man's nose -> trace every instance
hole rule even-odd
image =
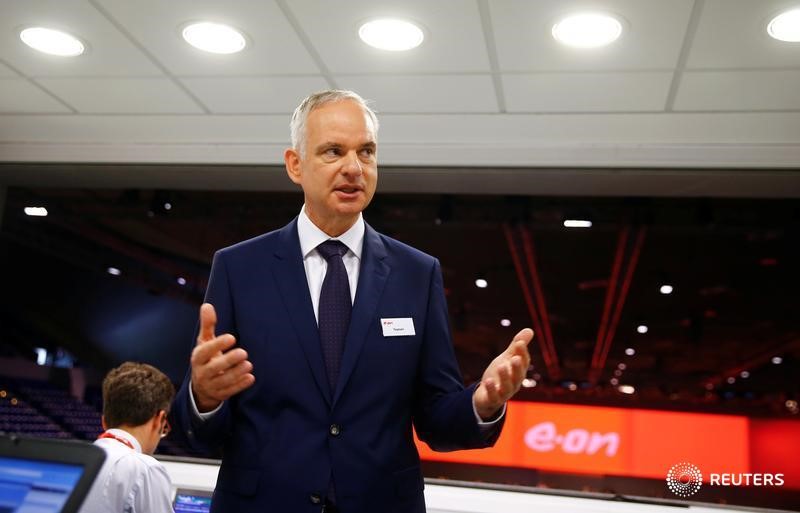
[[[362,165],[357,153],[353,151],[348,153],[345,158],[342,168],[342,173],[350,175],[355,175],[357,176],[363,173]]]

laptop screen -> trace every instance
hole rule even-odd
[[[173,507],[175,513],[208,513],[210,510],[212,492],[179,488],[176,491]]]
[[[22,513],[26,512],[47,513],[73,513],[77,511],[104,461],[105,455],[102,450],[87,443],[71,441],[60,441],[18,437],[14,436],[0,436],[0,513]]]
[[[55,512],[60,512],[69,498],[83,471],[83,466],[18,459],[14,458],[0,457],[0,513],[17,511],[22,509],[44,513]]]

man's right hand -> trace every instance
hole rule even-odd
[[[252,373],[253,365],[247,360],[248,356],[246,351],[240,348],[230,349],[237,341],[231,334],[214,335],[217,319],[213,305],[205,302],[200,309],[200,329],[196,345],[191,356],[191,369],[192,391],[199,412],[204,413],[215,409],[224,401],[255,383],[255,377]]]

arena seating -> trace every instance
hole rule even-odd
[[[43,381],[4,378],[0,383],[0,432],[13,433],[45,438],[74,439],[92,441],[102,432],[101,417],[102,402],[98,391],[87,391],[86,401],[81,401],[70,394],[68,390],[55,384]],[[159,445],[157,453],[181,456],[189,454],[181,445],[167,436]]]

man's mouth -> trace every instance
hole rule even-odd
[[[341,187],[338,187],[334,190],[345,193],[350,194],[363,190],[359,187],[355,186],[345,186]]]

